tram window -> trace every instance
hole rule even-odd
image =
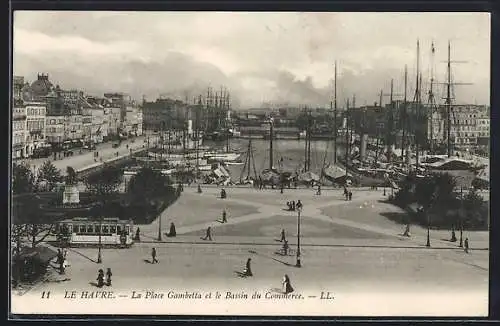
[[[79,233],[85,233],[86,231],[86,226],[82,224],[83,225],[79,225]]]
[[[111,225],[110,228],[110,232],[111,234],[115,234],[116,232],[116,226],[115,225]]]
[[[122,230],[122,226],[120,225],[118,225],[117,228],[117,234],[121,234]]]
[[[94,228],[92,224],[88,224],[90,225],[87,225],[86,232],[88,233],[92,233],[94,232]]]
[[[126,235],[130,234],[129,233],[129,225],[126,225],[125,232]]]
[[[96,233],[101,233],[101,232],[100,229],[101,231],[101,226],[100,225],[96,225],[94,226],[95,232]]]
[[[103,225],[102,230],[103,233],[107,234],[108,232],[108,225]]]

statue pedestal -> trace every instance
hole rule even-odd
[[[80,202],[79,199],[79,191],[76,185],[67,185],[64,187],[63,198],[63,204],[77,204]]]

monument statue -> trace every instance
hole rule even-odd
[[[77,185],[78,182],[77,177],[75,170],[71,167],[68,166],[67,169],[66,173],[64,190],[63,195],[63,205],[72,204],[79,204],[80,202],[79,195],[79,191]]]

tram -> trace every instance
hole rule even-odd
[[[121,220],[118,218],[104,218],[100,220],[85,218],[76,218],[59,221],[56,227],[56,232],[59,242],[71,247],[88,246],[95,246],[100,244],[103,246],[110,247],[129,248],[133,243],[134,225],[132,220]]]

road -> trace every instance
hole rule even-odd
[[[228,191],[228,199],[217,198],[220,188],[203,188],[203,194],[197,194],[195,187],[186,187],[180,199],[162,214],[162,233],[166,233],[172,220],[177,224],[177,237],[156,241],[158,219],[150,225],[141,225],[142,242],[134,244],[130,249],[102,249],[103,264],[96,264],[97,248],[76,248],[68,250],[68,259],[71,265],[64,276],[54,271],[47,280],[21,295],[14,293],[11,306],[18,311],[61,313],[214,314],[254,314],[293,315],[299,313],[311,315],[459,316],[487,314],[488,274],[488,250],[473,250],[468,255],[455,244],[440,240],[442,234],[432,231],[433,248],[424,248],[423,230],[414,229],[415,237],[401,240],[401,226],[380,215],[389,209],[378,201],[383,196],[381,191],[354,190],[353,201],[342,200],[341,190],[327,190],[317,197],[311,189],[288,190],[282,195],[278,191],[235,188]],[[281,227],[285,227],[292,250],[296,250],[296,213],[283,211],[283,202],[300,198],[304,204],[302,224],[301,268],[297,268],[295,252],[286,257],[276,253],[281,244],[276,241]],[[111,301],[63,299],[65,291],[74,291],[80,296],[83,291],[96,291],[94,283],[98,268],[111,268],[113,275],[113,286],[104,288],[122,296]],[[133,300],[132,291],[144,294],[150,290],[167,297],[169,293],[199,292],[203,299]],[[301,294],[305,300],[265,300],[266,293],[279,294],[283,274],[290,276],[296,294]],[[205,294],[217,291],[227,296],[227,292],[238,294],[259,292],[264,298],[245,301],[237,299],[204,299]],[[239,276],[248,258],[252,259],[253,278],[243,278]],[[207,225],[213,227],[214,241],[204,241],[200,239]],[[224,207],[228,210],[228,224],[221,224],[216,221]],[[151,264],[151,251],[155,246],[159,264]],[[52,293],[52,301],[39,300],[43,291]],[[336,300],[320,299],[322,291],[332,293]],[[479,235],[471,235],[472,239],[479,239]]]
[[[465,255],[459,251],[352,248],[309,248],[303,252],[301,268],[295,267],[295,256],[284,257],[274,254],[274,246],[228,245],[155,244],[159,264],[150,264],[152,244],[139,244],[129,249],[108,249],[103,251],[103,264],[95,264],[97,249],[74,249],[69,251],[68,257],[71,264],[63,278],[59,275],[22,296],[13,295],[12,304],[14,310],[35,312],[39,309],[45,312],[58,313],[129,313],[150,314],[215,313],[294,314],[298,312],[322,315],[479,315],[487,313],[488,272],[478,264],[487,259],[487,252]],[[307,300],[285,300],[286,305],[277,300],[245,300],[205,300],[206,293],[218,291],[226,297],[228,292],[235,294],[259,292],[263,297],[267,293],[276,294],[280,292],[282,276],[288,274],[296,293]],[[75,291],[81,299],[81,292],[98,290],[93,284],[98,268],[111,268],[113,275],[113,285],[102,290],[112,290],[116,296],[123,295],[122,300],[62,300],[65,291]],[[202,299],[182,300],[169,299],[161,300],[132,300],[132,291],[139,293],[153,291],[158,294],[197,292],[203,295]],[[242,278],[237,274],[243,270],[247,258],[251,258],[254,277]],[[329,292],[335,297],[334,301],[319,299],[323,290]],[[52,293],[52,301],[45,302],[39,298],[44,291]]]
[[[113,157],[114,157],[118,151],[118,155],[125,155],[130,152],[130,149],[135,150],[142,148],[146,148],[146,141],[147,137],[142,136],[131,139],[123,140],[119,148],[112,148],[113,142],[98,144],[95,151],[90,151],[86,150],[82,150],[82,154],[79,154],[79,150],[73,150],[74,156],[56,160],[54,161],[52,156],[47,158],[33,159],[28,159],[23,161],[31,167],[35,172],[46,161],[52,161],[56,168],[60,169],[64,175],[66,172],[66,168],[70,166],[77,170],[78,170],[96,163],[94,160],[94,152],[98,152],[100,157],[104,161]],[[155,140],[151,136],[150,141],[150,145],[152,146]],[[129,147],[127,150],[127,144]]]

